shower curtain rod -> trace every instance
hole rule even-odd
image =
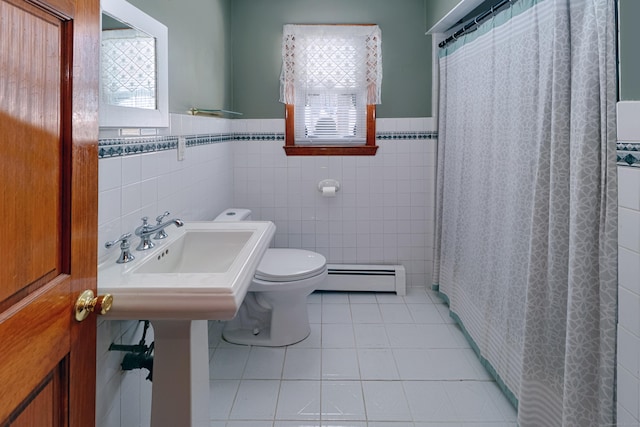
[[[518,0],[500,0],[497,4],[493,5],[490,9],[482,13],[477,16],[470,22],[454,33],[438,45],[441,48],[456,40],[461,36],[472,32],[476,30],[481,23],[483,21],[497,12],[504,6],[508,4],[510,6]]]

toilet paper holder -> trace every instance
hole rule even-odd
[[[322,193],[324,194],[322,195],[327,195],[327,193],[332,193],[334,194],[340,190],[340,182],[334,179],[323,179],[325,180],[321,180],[318,184],[318,191]]]

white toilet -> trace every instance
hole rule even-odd
[[[226,341],[238,344],[264,346],[285,346],[301,341],[309,335],[310,329],[307,308],[307,298],[327,277],[326,259],[323,255],[310,251],[299,249],[281,249],[269,248],[260,262],[246,296],[236,316],[225,324],[223,331],[223,337]],[[251,211],[247,209],[228,209],[217,216],[216,221],[239,221],[251,219]]]

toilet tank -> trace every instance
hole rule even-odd
[[[251,220],[251,214],[252,214],[251,210],[247,209],[233,208],[229,208],[220,213],[213,221],[224,221],[229,222],[238,221]]]

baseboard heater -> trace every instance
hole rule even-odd
[[[406,275],[405,268],[401,265],[373,265],[351,264],[327,264],[328,270],[328,277],[326,281],[316,289],[320,290],[341,291],[362,291],[385,292],[395,292],[399,295],[406,295]]]

